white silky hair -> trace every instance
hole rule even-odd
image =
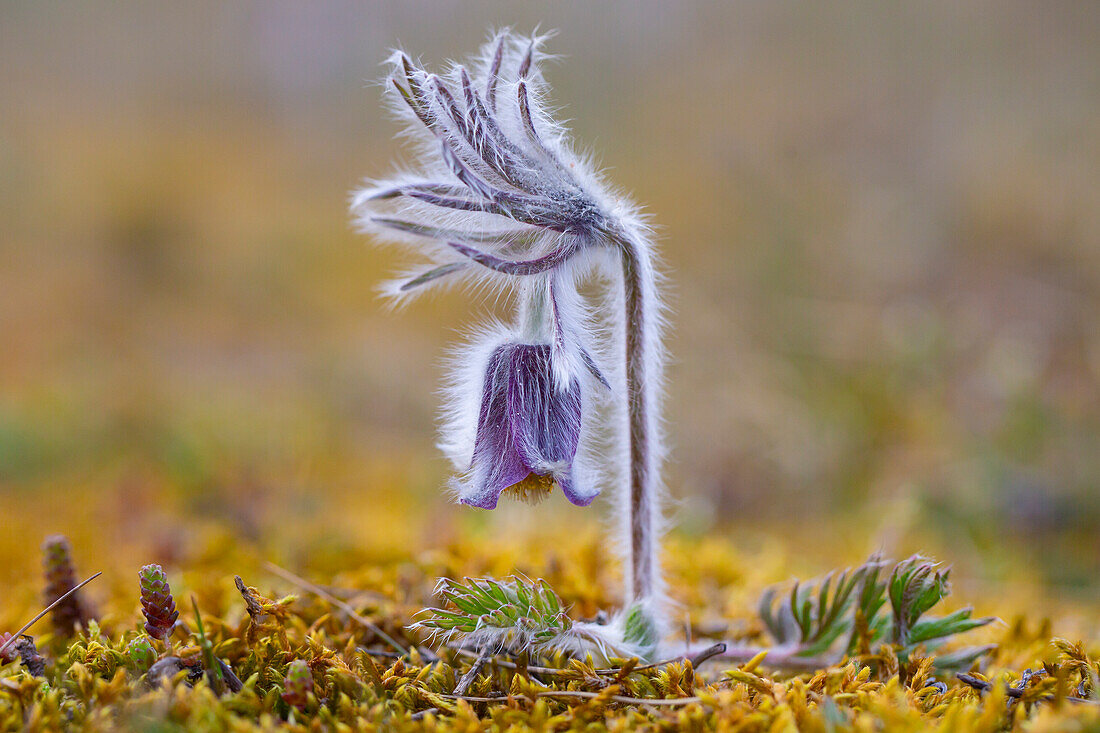
[[[541,67],[550,56],[540,49],[549,34],[526,39],[506,29],[494,34],[469,65],[454,64],[438,78],[398,50],[391,57],[386,96],[415,151],[415,164],[387,179],[365,181],[350,203],[358,226],[376,240],[397,244],[419,255],[425,264],[384,285],[383,292],[395,307],[432,288],[462,287],[466,293],[498,298],[517,291],[518,281],[553,288],[556,324],[563,336],[551,340],[555,381],[560,389],[579,378],[583,386],[582,434],[573,470],[578,486],[614,486],[610,518],[619,551],[630,565],[631,543],[629,412],[626,408],[625,340],[628,326],[639,323],[645,356],[639,385],[648,406],[645,428],[650,439],[645,468],[649,507],[647,562],[659,569],[658,540],[665,528],[661,467],[665,459],[664,427],[660,418],[664,387],[664,350],[665,308],[656,285],[661,282],[649,221],[627,197],[607,183],[591,155],[575,152],[566,129],[556,121]],[[466,342],[448,360],[439,446],[460,472],[469,471],[487,366],[494,349],[520,335],[515,326],[491,321],[471,331]],[[490,269],[456,250],[455,241],[508,261],[529,261],[571,248],[574,253],[544,274],[519,276]],[[625,313],[622,250],[631,246],[643,290],[638,313]],[[645,600],[658,620],[665,617],[665,588],[656,571],[656,586]],[[468,210],[429,203],[432,197],[460,198],[487,210]],[[461,95],[472,87],[493,119],[477,118],[477,105]],[[501,135],[470,133],[478,123],[496,125]],[[451,491],[461,493],[465,479],[452,480]],[[586,354],[599,370],[593,375]],[[490,89],[495,89],[495,106],[490,104]]]
[[[603,418],[598,440],[591,445],[601,456],[605,483],[613,487],[615,509],[608,513],[606,520],[618,554],[623,558],[627,567],[631,566],[633,521],[640,521],[629,511],[631,454],[629,439],[630,417],[625,395],[626,323],[622,320],[640,317],[646,325],[642,332],[646,356],[640,387],[646,392],[649,442],[646,489],[652,512],[644,529],[650,539],[646,548],[657,582],[643,602],[649,615],[657,624],[658,637],[664,639],[670,630],[663,623],[672,604],[661,572],[660,539],[667,530],[668,520],[664,509],[669,499],[660,473],[667,456],[662,406],[665,392],[665,353],[663,340],[667,325],[666,308],[655,285],[664,282],[652,244],[652,229],[641,216],[628,218],[630,212],[624,216],[625,228],[633,236],[644,267],[649,268],[649,277],[640,278],[647,291],[641,299],[646,312],[639,314],[626,314],[623,278],[617,250],[603,250],[593,269],[606,286],[598,289],[597,302],[589,308],[592,314],[600,317],[593,332],[593,340],[603,345],[599,348],[600,363],[614,367],[605,372],[612,388],[603,391],[600,406]],[[630,579],[627,570],[626,581],[629,587]]]
[[[451,238],[476,243],[490,237],[494,253],[510,242],[512,259],[538,257],[558,250],[578,236],[489,213],[440,207],[408,196],[386,194],[422,184],[446,183],[459,188],[465,185],[440,150],[444,143],[453,150],[470,152],[468,139],[438,103],[422,108],[433,129],[429,128],[397,90],[408,56],[397,50],[388,61],[393,68],[385,94],[392,112],[404,125],[404,134],[413,144],[416,164],[386,179],[368,179],[352,196],[351,207],[357,226],[378,241],[397,244],[426,257],[427,265],[385,285],[383,293],[399,304],[434,287],[460,283],[475,289],[486,287],[491,293],[508,288],[514,278],[474,264],[446,244],[448,238],[425,235],[426,230],[455,235]],[[512,148],[524,153],[523,164],[513,171],[517,179],[531,188],[523,196],[550,209],[570,206],[610,213],[622,209],[624,201],[608,192],[590,158],[573,152],[566,129],[555,121],[548,106],[547,88],[540,66],[549,56],[539,49],[550,34],[525,39],[506,30],[494,35],[469,66],[473,88],[487,89],[487,79],[499,42],[502,52],[496,92],[497,104],[492,118]],[[463,264],[461,270],[413,289],[400,289],[407,278],[436,267]],[[509,187],[494,170],[467,154],[463,167],[502,190]],[[531,140],[517,101],[520,82],[525,86],[529,115],[539,140]],[[439,79],[450,88],[462,88],[461,66],[455,65]],[[435,76],[415,67],[408,76],[422,88],[434,86]],[[522,83],[516,76],[529,51],[532,59]],[[508,156],[507,145],[499,145],[486,156]],[[413,226],[400,229],[389,225],[395,220]]]
[[[486,373],[492,354],[501,346],[515,341],[514,328],[499,321],[490,321],[470,330],[466,343],[451,350],[445,361],[445,381],[439,392],[442,399],[439,434],[437,445],[458,472],[466,472],[470,468],[484,388]]]
[[[462,183],[440,153],[441,139],[460,149],[467,147],[464,137],[442,110],[432,106],[426,111],[441,134],[428,129],[390,84],[386,90],[390,109],[404,125],[404,136],[411,141],[416,153],[416,166],[385,179],[364,181],[364,186],[352,195],[351,208],[360,229],[379,240],[405,246],[428,258],[428,268],[454,263],[469,264],[456,276],[441,278],[430,285],[416,290],[400,291],[401,281],[387,283],[384,294],[401,302],[445,281],[459,281],[492,288],[506,288],[511,278],[483,267],[474,266],[439,239],[398,231],[379,222],[381,213],[456,233],[455,239],[488,234],[514,240],[517,233],[524,235],[527,242],[521,254],[530,258],[560,248],[566,234],[509,220],[495,214],[444,208],[406,197],[378,200],[378,196],[384,192],[422,183],[447,182],[460,187]],[[476,72],[471,81],[479,88],[484,88],[497,41],[503,38],[505,42],[497,93],[498,104],[495,119],[503,133],[519,147],[530,146],[515,100],[517,82],[508,80],[522,62],[528,42],[533,44],[533,61],[525,81],[531,103],[530,112],[546,144],[554,146],[558,154],[572,158],[563,132],[541,108],[545,85],[538,63],[545,57],[537,48],[547,36],[524,40],[505,31],[484,47],[471,67]],[[523,173],[531,183],[553,174],[548,166],[542,170],[533,169]],[[388,61],[393,68],[391,78],[403,72],[402,52],[395,52]],[[461,85],[457,65],[442,78],[452,87]],[[433,76],[417,69],[413,75],[419,84],[428,85]]]
[[[513,326],[494,319],[468,330],[465,343],[451,349],[445,361],[445,381],[439,391],[441,403],[437,446],[450,461],[456,472],[446,484],[450,495],[456,500],[469,496],[483,481],[489,467],[476,465],[472,462],[482,402],[485,398],[486,373],[493,353],[504,345],[530,342]],[[607,391],[583,366],[578,371],[566,373],[567,378],[578,380],[581,386],[582,419],[577,452],[571,465],[576,494],[587,497],[595,497],[605,483],[601,465],[605,450],[600,439],[603,429],[600,406],[606,401],[600,393]],[[560,467],[541,467],[555,470]]]

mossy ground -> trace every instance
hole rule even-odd
[[[927,686],[928,670],[919,659],[900,671],[891,659],[859,660],[797,676],[757,665],[711,660],[694,669],[685,659],[630,672],[600,671],[579,661],[532,660],[531,665],[560,666],[563,672],[522,674],[511,663],[488,665],[459,701],[449,696],[473,659],[444,648],[435,662],[423,637],[407,629],[439,576],[506,575],[518,570],[549,581],[580,619],[616,607],[617,566],[595,524],[584,529],[553,523],[520,532],[458,524],[431,543],[413,542],[432,522],[399,520],[416,514],[399,498],[347,511],[326,530],[324,522],[285,520],[283,532],[259,521],[256,540],[242,536],[234,520],[190,518],[172,525],[159,523],[155,510],[106,511],[98,524],[76,523],[80,506],[52,504],[47,490],[38,499],[59,509],[53,521],[74,528],[74,554],[80,576],[106,571],[86,592],[99,610],[100,620],[71,640],[55,637],[46,618],[30,630],[47,661],[45,678],[34,678],[16,663],[0,666],[0,729],[258,730],[284,726],[297,730],[373,729],[521,730],[625,728],[763,730],[1085,730],[1100,727],[1100,706],[1062,700],[1076,691],[1078,674],[1051,677],[1028,688],[1023,702],[1009,702],[1004,685],[1017,683],[1024,669],[1066,661],[1051,639],[1088,633],[1089,617],[1067,601],[1050,621],[1029,606],[1026,575],[989,594],[989,586],[963,580],[950,600],[951,607],[971,604],[1006,621],[968,633],[965,642],[998,644],[980,669],[995,685],[984,695],[949,677],[946,691]],[[808,559],[797,543],[769,530],[751,549],[734,534],[672,535],[666,553],[678,618],[696,643],[710,638],[750,644],[767,643],[762,624],[754,617],[755,599],[768,584],[844,556],[835,548]],[[174,652],[187,660],[200,658],[194,605],[216,653],[244,683],[243,690],[218,697],[205,678],[192,687],[181,681],[151,689],[126,649],[142,630],[136,571],[146,559],[165,563],[182,619],[191,631],[176,630]],[[6,579],[0,627],[13,632],[39,608],[37,513],[32,495],[6,510],[19,518],[5,541]],[[292,707],[282,697],[288,666],[297,659],[307,663],[315,686],[302,707]],[[234,574],[276,605],[253,626]],[[360,621],[279,570],[290,569],[357,610]],[[361,620],[375,624],[412,653],[404,659]],[[348,523],[362,522],[360,533],[345,531]],[[1084,643],[1095,654],[1097,638]]]

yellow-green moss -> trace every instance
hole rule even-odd
[[[233,581],[235,554],[226,553],[217,561],[218,538],[211,547],[191,550],[206,559],[190,572],[170,571],[183,610],[196,598],[211,649],[243,681],[243,690],[218,697],[204,678],[192,687],[179,679],[151,690],[131,648],[143,642],[136,584],[98,588],[110,612],[68,641],[53,637],[44,623],[35,641],[48,660],[45,678],[33,678],[17,661],[0,667],[0,731],[68,728],[80,730],[262,730],[282,726],[295,730],[594,730],[646,727],[662,730],[824,731],[843,730],[1084,730],[1100,725],[1100,705],[1065,701],[1078,693],[1079,680],[1098,669],[1085,646],[1050,640],[1057,629],[1020,620],[971,632],[998,644],[984,671],[993,688],[984,694],[949,678],[946,691],[930,686],[931,661],[916,655],[899,682],[899,661],[888,654],[799,675],[782,674],[768,668],[766,656],[738,666],[712,659],[697,670],[686,660],[633,669],[601,670],[576,659],[531,660],[531,664],[559,667],[561,672],[524,674],[511,662],[489,664],[458,701],[450,693],[474,659],[451,650],[441,650],[442,660],[432,661],[421,632],[407,629],[440,572],[481,573],[515,557],[489,541],[467,542],[450,550],[414,555],[322,576],[309,566],[295,569],[324,585],[321,590],[356,609],[359,621],[306,587],[297,587],[273,569],[245,579],[243,594]],[[569,561],[543,564],[544,576],[576,613],[608,605],[581,559],[591,549],[583,541],[564,551]],[[681,540],[673,543],[673,567],[689,566],[692,555],[704,563],[703,570],[680,574],[680,583],[710,583],[707,567],[721,568],[724,583],[752,573],[742,557],[719,543]],[[175,654],[194,662],[202,657],[193,610],[180,613],[192,633],[176,629]],[[1018,682],[1023,664],[1038,670],[1043,662],[1058,664],[1055,673],[1032,683],[1019,702],[1010,702],[1004,688]],[[724,629],[726,639],[757,643],[763,636],[748,607]],[[309,671],[313,689],[286,701],[285,680]],[[369,621],[412,652],[404,659],[362,621]],[[693,609],[692,618],[711,618],[706,609]]]

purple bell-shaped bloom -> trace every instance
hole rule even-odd
[[[581,383],[574,377],[565,388],[555,382],[549,344],[506,343],[493,350],[487,365],[470,468],[458,482],[459,501],[466,504],[487,509],[495,508],[502,493],[507,491],[527,500],[539,500],[550,492],[554,483],[561,487],[568,500],[577,506],[588,506],[599,491],[576,487],[572,468],[577,454],[582,424]]]

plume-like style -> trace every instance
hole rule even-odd
[[[527,39],[505,32],[498,35],[471,66],[456,65],[443,77],[423,70],[401,51],[390,58],[393,71],[388,79],[395,110],[420,148],[419,170],[376,182],[355,194],[352,206],[364,230],[411,245],[430,260],[426,266],[394,284],[390,293],[402,298],[430,287],[463,280],[503,285],[516,276],[550,272],[608,238],[622,214],[620,200],[606,193],[590,164],[572,152],[563,129],[544,111],[545,84],[539,69],[541,37]]]

